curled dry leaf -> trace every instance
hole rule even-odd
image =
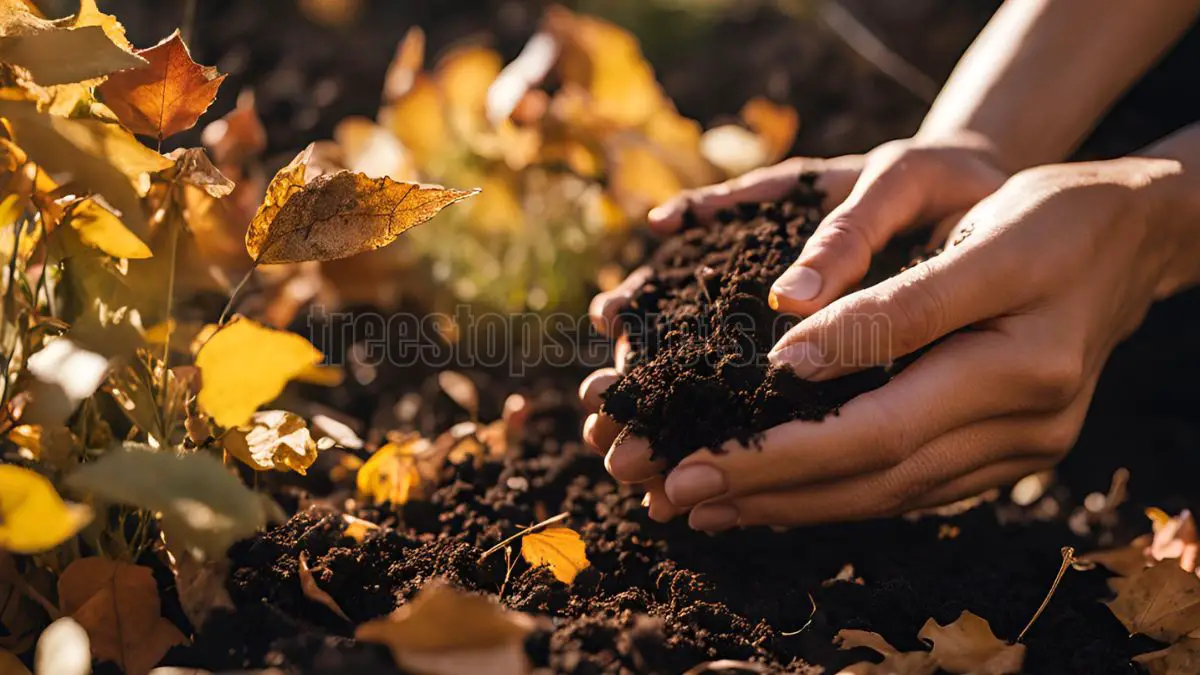
[[[547,566],[556,578],[566,584],[571,584],[579,573],[591,565],[586,556],[586,547],[578,532],[563,526],[552,526],[539,531],[526,534],[521,540],[521,553],[523,558],[533,566]]]
[[[426,451],[430,446],[428,441],[415,435],[397,442],[389,442],[375,452],[358,471],[356,482],[359,495],[363,498],[372,500],[376,503],[390,502],[394,505],[404,505],[415,492],[419,493],[423,480],[417,461],[418,456]]]
[[[293,471],[304,476],[317,457],[317,447],[303,418],[291,412],[279,410],[258,411],[253,414],[249,423],[226,432],[222,438],[223,446],[227,452],[257,471]]]
[[[92,653],[97,660],[114,662],[128,675],[147,675],[172,646],[185,643],[186,639],[176,626],[161,616],[161,604],[156,583],[149,568],[98,557],[77,559],[63,571],[58,581],[59,600],[63,614],[71,617],[85,629],[90,640]]]
[[[205,150],[201,148],[178,148],[165,156],[176,163],[170,173],[172,178],[176,177],[182,182],[200,189],[213,198],[221,198],[231,194],[235,187],[234,183],[224,175],[214,166]]]
[[[265,199],[252,221],[246,235],[246,250],[257,264],[273,264],[344,258],[385,246],[405,231],[430,219],[449,205],[478,193],[396,181],[386,178],[373,179],[359,173],[344,171],[325,174],[306,182],[306,176],[313,149],[311,145],[271,180]]]
[[[197,402],[219,424],[226,427],[237,427],[249,421],[257,408],[277,397],[288,382],[322,360],[324,356],[305,339],[293,333],[271,329],[243,317],[236,317],[210,337],[196,355],[196,364],[201,372],[201,387]]]
[[[311,569],[308,565],[306,552],[301,552],[298,561],[298,571],[302,592],[305,597],[324,606],[347,622],[351,621],[333,597],[319,587]]]
[[[441,581],[435,581],[422,589],[414,599],[387,618],[364,623],[357,628],[354,636],[360,640],[387,645],[400,668],[427,675],[515,675],[529,671],[523,647],[524,638],[534,628],[533,620],[525,614],[511,611],[488,598],[458,590]]]
[[[1129,577],[1109,580],[1117,595],[1114,600],[1105,603],[1131,634],[1141,634],[1166,642],[1172,642],[1200,628],[1200,578],[1182,569],[1176,564],[1166,562],[1146,568]]]
[[[878,633],[851,629],[842,629],[834,636],[834,644],[840,649],[846,650],[858,648],[867,648],[877,652],[885,658],[880,663],[860,662],[840,671],[837,675],[932,675],[937,669],[937,663],[929,652],[899,652]]]
[[[114,72],[146,65],[146,60],[127,51],[128,43],[115,42],[110,32],[120,29],[120,40],[124,41],[123,30],[113,18],[100,14],[90,1],[84,2],[81,17],[85,11],[95,11],[82,21],[50,21],[34,15],[25,3],[18,0],[6,0],[0,3],[0,61],[21,66],[27,69],[37,83],[46,86],[74,83],[108,75]],[[100,17],[109,22],[113,29],[98,24]]]
[[[99,89],[109,107],[126,127],[134,133],[161,139],[191,128],[211,105],[225,76],[218,73],[215,68],[202,66],[194,62],[178,30],[154,46],[135,53],[150,64],[144,68],[113,74]]]
[[[986,620],[968,611],[964,611],[954,622],[943,627],[930,618],[918,633],[919,638],[931,644],[931,653],[939,667],[951,673],[981,675],[1012,675],[1021,671],[1026,649],[1024,644],[1008,644],[995,636]]]
[[[73,536],[92,519],[92,511],[84,506],[65,503],[47,478],[36,472],[12,465],[0,465],[0,550],[24,554],[32,554],[52,549]]]
[[[1143,654],[1133,657],[1132,661],[1139,664],[1151,675],[1193,675],[1200,672],[1200,639],[1188,637],[1165,649]]]

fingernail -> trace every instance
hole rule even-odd
[[[668,219],[672,214],[673,210],[671,206],[665,204],[656,207],[649,211],[647,217],[649,221],[659,222]]]
[[[726,479],[723,473],[708,465],[699,464],[695,465],[680,467],[669,474],[665,482],[665,491],[671,502],[678,507],[687,507],[723,494],[727,489]]]
[[[793,301],[800,302],[812,300],[819,294],[822,286],[822,276],[816,271],[805,266],[794,265],[785,271],[774,283],[771,289],[771,296],[779,296]],[[778,297],[776,297],[772,306],[777,309],[779,302]]]
[[[802,379],[810,378],[822,370],[826,364],[823,355],[820,350],[815,344],[808,342],[801,342],[788,345],[781,348],[777,347],[768,353],[768,359],[771,365],[790,368],[796,376]]]
[[[694,508],[689,517],[688,524],[692,529],[708,532],[714,532],[729,529],[736,526],[739,520],[739,513],[735,507],[727,505],[705,505]]]
[[[582,438],[587,445],[594,451],[598,451],[602,449],[596,444],[594,437],[595,427],[599,419],[599,414],[591,414],[585,420],[582,430]]]

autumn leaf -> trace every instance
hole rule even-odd
[[[201,372],[201,387],[197,402],[223,427],[237,427],[249,421],[258,407],[276,398],[289,381],[323,359],[323,355],[305,339],[295,334],[268,328],[243,317],[236,317],[208,340],[196,355],[196,364]]]
[[[1155,566],[1146,568],[1129,577],[1109,580],[1117,595],[1114,600],[1105,603],[1131,634],[1141,634],[1166,642],[1172,642],[1200,628],[1200,578],[1168,560]]]
[[[191,128],[211,105],[225,76],[217,73],[216,68],[201,66],[193,61],[189,50],[178,30],[154,46],[135,52],[150,64],[137,70],[118,73],[111,76],[98,88],[107,104],[126,127],[135,133],[162,139]]]
[[[525,614],[511,611],[486,597],[457,590],[442,581],[435,581],[422,589],[414,599],[387,618],[366,622],[355,630],[355,639],[389,646],[396,664],[407,671],[432,675],[515,675],[529,671],[523,646],[524,638],[534,627],[533,620]]]
[[[652,208],[679,194],[683,189],[683,184],[655,150],[646,146],[624,143],[613,149],[611,153],[611,179],[610,188],[615,199],[628,214],[641,218]]]
[[[775,162],[787,155],[792,148],[800,123],[799,116],[796,110],[789,106],[776,104],[765,98],[754,98],[746,103],[741,110],[740,116],[750,129],[762,139],[767,151],[767,162]]]
[[[298,571],[302,592],[305,597],[324,606],[341,618],[349,622],[351,621],[333,597],[319,587],[313,573],[307,562],[306,552],[302,551],[299,556],[298,565]]]
[[[223,448],[233,456],[257,471],[292,471],[304,475],[317,457],[317,447],[303,418],[293,413],[279,410],[255,412],[249,423],[226,432],[222,438]]]
[[[47,478],[34,471],[10,465],[0,465],[0,549],[23,554],[32,554],[52,549],[72,537],[91,520],[93,512],[85,506],[65,503]]]
[[[342,517],[345,527],[343,535],[353,540],[357,543],[362,543],[370,533],[380,530],[380,526],[372,522],[347,514],[343,514]]]
[[[232,543],[255,533],[277,514],[278,507],[247,488],[225,468],[220,459],[201,451],[180,456],[170,452],[156,452],[135,444],[127,444],[124,451],[108,452],[99,459],[84,465],[67,478],[68,485],[91,493],[96,498],[107,502],[132,505],[161,515],[163,529],[170,545],[183,545],[199,560],[220,558]]]
[[[381,125],[391,131],[414,156],[420,166],[426,166],[446,153],[451,137],[446,112],[446,104],[437,85],[429,75],[418,73],[413,83],[405,93],[382,109],[379,118]]]
[[[89,26],[97,26],[103,29],[104,33],[117,45],[128,52],[133,50],[132,44],[127,40],[125,28],[116,18],[100,11],[95,0],[81,0],[79,10],[76,14],[72,23],[73,27],[77,28]]]
[[[547,566],[556,578],[566,584],[571,584],[579,573],[590,565],[586,555],[586,547],[579,534],[570,528],[559,526],[555,526],[525,535],[522,539],[521,549],[522,557],[533,566]]]
[[[82,243],[115,258],[136,259],[150,258],[153,254],[147,245],[127,228],[118,215],[94,198],[78,201],[67,209],[66,223],[76,230]]]
[[[252,90],[248,89],[240,92],[234,109],[221,118],[210,123],[204,129],[201,136],[202,144],[212,152],[214,160],[221,166],[237,165],[250,158],[259,156],[265,149],[267,142],[265,128],[256,110],[255,96]]]
[[[838,675],[933,675],[939,666],[930,653],[921,651],[909,652],[900,652],[877,633],[862,630],[842,629],[834,637],[834,643],[839,649],[846,650],[861,648],[870,649],[885,657],[880,663],[860,662],[839,671]]]
[[[235,184],[213,165],[205,150],[201,148],[179,148],[167,154],[167,158],[175,162],[175,166],[167,172],[169,179],[176,178],[186,184],[202,190],[211,198],[224,198],[233,192]]]
[[[420,490],[422,483],[422,477],[417,464],[417,457],[429,448],[429,442],[415,435],[408,439],[398,442],[391,442],[378,449],[359,470],[356,479],[357,490],[362,497],[371,499],[376,503],[390,502],[394,505],[402,505],[408,502],[413,493]]]
[[[706,131],[700,141],[700,152],[707,161],[718,167],[729,176],[738,176],[769,163],[770,151],[765,140],[753,132],[738,125],[722,125]]]
[[[1132,661],[1139,664],[1151,675],[1193,675],[1200,672],[1200,639],[1188,637],[1162,650],[1146,653],[1133,657]]]
[[[362,173],[371,178],[388,177],[399,180],[416,175],[416,170],[407,150],[397,137],[371,120],[361,117],[348,117],[339,122],[334,132],[335,140],[343,152],[346,168],[353,171]]]
[[[397,47],[396,53],[388,68],[384,81],[383,98],[384,102],[390,102],[406,94],[412,87],[424,64],[426,41],[424,31],[418,26],[412,26]]]
[[[115,41],[106,28],[98,23],[99,18],[89,14],[88,18],[69,26],[67,22],[54,22],[34,16],[23,3],[15,0],[4,0],[0,5],[0,61],[25,67],[37,83],[46,86],[80,82],[108,75],[115,72],[146,65],[146,61],[126,50],[125,45]],[[88,2],[84,2],[80,13],[87,9]]]
[[[987,621],[968,611],[964,611],[955,621],[945,626],[940,625],[932,619],[927,620],[917,636],[931,645],[931,653],[940,668],[952,673],[979,675],[1011,675],[1020,672],[1025,656],[1025,644],[1009,645],[994,635]]]
[[[1190,511],[1186,509],[1176,516],[1155,519],[1153,536],[1147,551],[1149,557],[1156,561],[1177,560],[1180,567],[1187,572],[1196,572],[1198,554],[1200,554],[1200,539],[1194,519]]]
[[[149,568],[99,557],[77,559],[63,571],[57,583],[62,614],[73,617],[87,632],[93,654],[97,660],[114,662],[128,675],[147,675],[172,646],[186,643],[186,639],[176,626],[161,616],[161,603],[156,582]]]
[[[256,263],[274,264],[343,258],[385,246],[405,231],[430,219],[447,206],[472,196],[477,192],[399,182],[386,178],[373,179],[358,173],[343,171],[322,175],[309,182],[305,180],[313,149],[311,145],[271,180],[265,200],[252,221],[246,236],[247,250]]]

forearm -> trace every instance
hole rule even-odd
[[[1157,290],[1158,297],[1165,297],[1200,283],[1200,123],[1196,123],[1169,136],[1143,150],[1129,160],[1145,162],[1142,177],[1149,204],[1150,226],[1155,237],[1161,238],[1168,250],[1162,269],[1162,280]]]
[[[991,147],[1004,167],[1012,171],[1064,159],[1083,140],[1105,112],[1187,30],[1200,11],[1200,0],[1008,0],[965,54],[929,112],[917,136],[935,139],[967,135]]]

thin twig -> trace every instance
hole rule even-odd
[[[1028,623],[1018,636],[1017,642],[1021,642],[1027,633],[1046,608],[1069,567],[1075,561],[1075,548],[1068,546],[1061,548],[1062,559],[1062,563],[1054,580],[1047,594],[1038,608]]]
[[[564,512],[528,527],[505,539],[481,555],[478,562],[481,562],[497,551],[501,549],[513,541],[533,532],[564,520],[569,516],[569,512]]]
[[[245,275],[233,290],[231,294],[228,302],[221,314],[218,322],[218,326],[223,326],[235,305],[235,302],[241,290],[253,275],[257,267],[257,263],[249,269]]]
[[[780,635],[789,637],[797,635],[803,632],[810,627],[813,621],[817,607],[815,600],[811,593],[807,593],[812,607],[810,614],[806,623],[798,630],[786,632],[781,632]]]
[[[886,75],[891,78],[919,99],[927,103],[932,103],[940,90],[937,82],[892,50],[864,25],[848,10],[835,0],[828,0],[819,5],[818,11],[821,18],[848,46]]]
[[[164,220],[164,224],[170,231],[170,254],[168,262],[168,274],[165,310],[165,318],[166,334],[164,342],[162,361],[162,374],[160,386],[160,391],[164,431],[165,435],[170,436],[170,430],[166,428],[169,415],[168,407],[170,399],[168,390],[169,386],[169,365],[173,327],[172,314],[177,262],[177,249],[180,225],[171,217],[173,205],[167,204],[167,216]],[[172,185],[171,193],[173,200],[175,192]]]
[[[515,567],[516,559],[511,546],[507,546],[504,548],[507,568],[505,577],[499,590],[498,596],[498,600],[502,600],[507,585],[511,577],[512,572]]]

